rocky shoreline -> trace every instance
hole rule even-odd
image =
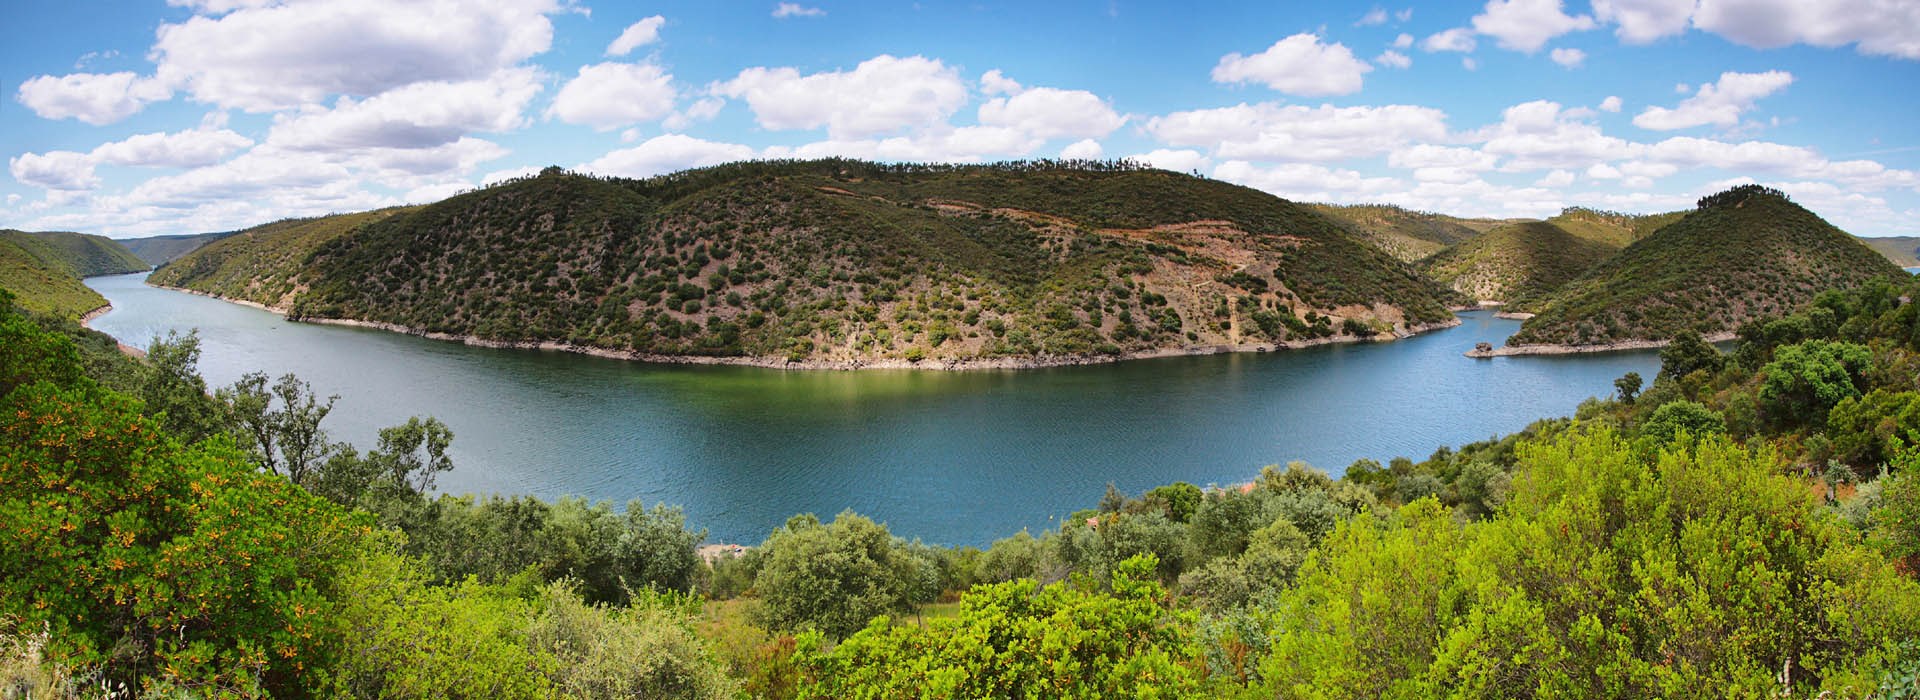
[[[1539,344],[1500,347],[1486,350],[1476,349],[1464,353],[1467,357],[1481,359],[1499,357],[1534,355],[1560,355],[1611,352],[1662,348],[1670,344],[1672,340],[1629,340],[1606,344],[1590,345]],[[1735,339],[1736,335],[1730,331],[1704,336],[1704,340],[1710,343],[1728,342]]]
[[[763,357],[672,355],[592,347],[554,341],[504,341],[437,332],[390,323],[352,319],[303,318],[297,322],[374,329],[478,347],[566,352],[610,359],[665,364],[749,366],[778,369],[819,370],[910,369],[948,371],[1029,369],[1104,364],[1129,360],[1297,349],[1338,343],[1387,342],[1462,324],[1458,318],[1412,326],[1370,338],[1342,335],[1307,340],[1231,345],[1199,345],[1106,355],[1077,355],[975,358],[931,358],[915,361],[898,358],[870,358],[790,360],[784,357]],[[154,284],[155,287],[198,295],[285,315],[285,308],[190,289]]]

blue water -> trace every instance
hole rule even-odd
[[[454,429],[456,469],[440,479],[441,491],[523,493],[678,505],[716,541],[755,543],[793,514],[810,511],[826,517],[849,508],[887,523],[896,534],[935,543],[980,545],[1095,504],[1108,481],[1131,493],[1174,481],[1227,484],[1250,480],[1263,465],[1299,459],[1337,474],[1358,458],[1424,457],[1437,449],[1511,432],[1540,417],[1567,415],[1586,397],[1612,393],[1612,380],[1631,370],[1651,379],[1659,365],[1654,352],[1474,360],[1462,356],[1478,342],[1500,343],[1519,326],[1481,311],[1463,314],[1464,325],[1399,341],[1268,353],[1144,360],[1097,366],[1017,371],[800,371],[751,368],[647,365],[550,352],[486,349],[370,330],[291,323],[269,312],[143,285],[144,274],[88,279],[115,307],[91,325],[136,346],[170,329],[200,329],[203,373],[212,386],[229,384],[248,371],[297,374],[340,402],[327,424],[334,437],[371,447],[377,428],[433,414]]]

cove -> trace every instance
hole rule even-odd
[[[325,424],[333,439],[371,448],[379,428],[432,414],[453,428],[455,470],[440,477],[439,490],[680,505],[693,527],[709,529],[709,542],[757,543],[793,514],[812,512],[826,518],[848,508],[887,523],[896,535],[949,545],[983,545],[1027,527],[1037,532],[1077,509],[1093,507],[1109,481],[1132,494],[1164,483],[1228,484],[1250,480],[1263,465],[1301,460],[1337,475],[1358,458],[1423,457],[1438,449],[1516,431],[1537,418],[1567,415],[1586,397],[1611,394],[1613,379],[1634,370],[1650,381],[1659,368],[1655,351],[1472,360],[1462,355],[1480,341],[1499,345],[1520,325],[1479,310],[1462,314],[1463,325],[1394,342],[1328,346],[1270,353],[1165,358],[1101,365],[1013,371],[785,370],[722,366],[647,365],[554,352],[479,348],[366,329],[293,323],[267,311],[144,285],[145,273],[87,279],[115,308],[89,325],[137,347],[170,330],[199,329],[202,373],[211,387],[230,384],[248,371],[297,374],[321,394],[341,397]]]

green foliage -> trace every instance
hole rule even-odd
[[[931,601],[937,593],[934,566],[888,533],[884,526],[851,512],[844,512],[825,525],[811,515],[794,517],[761,545],[765,557],[753,586],[759,598],[758,620],[769,628],[781,631],[817,630],[831,638],[841,638],[863,628],[876,617],[910,612],[914,603]]]
[[[895,626],[882,619],[827,650],[819,633],[802,635],[797,653],[808,680],[800,693],[803,698],[1178,698],[1195,696],[1200,690],[1191,620],[1162,606],[1163,591],[1153,577],[1158,564],[1149,555],[1130,559],[1116,566],[1109,590],[1092,590],[1060,584],[1042,587],[1029,580],[980,586],[964,597],[959,616],[930,621],[926,626]]]
[[[116,242],[99,236],[59,232],[33,233],[0,229],[0,289],[9,290],[17,296],[16,303],[29,311],[75,320],[88,312],[107,305],[106,300],[79,281],[85,277],[141,271],[148,267]]]
[[[1720,371],[1725,363],[1725,358],[1715,347],[1708,343],[1696,332],[1689,330],[1678,334],[1660,351],[1661,369],[1655,380],[1664,379],[1678,381],[1700,370],[1710,374]]]
[[[425,506],[405,523],[409,536],[406,551],[423,559],[439,581],[457,581],[471,576],[486,582],[504,583],[527,571],[542,581],[573,579],[588,602],[627,603],[632,590],[654,589],[676,591],[691,591],[700,565],[695,551],[706,531],[688,531],[681,511],[660,504],[648,510],[640,501],[629,502],[624,513],[616,513],[608,502],[592,503],[580,498],[562,498],[552,503],[529,497],[443,496]]]
[[[1642,377],[1636,372],[1629,372],[1614,381],[1618,396],[1623,403],[1632,404],[1643,386]]]
[[[1651,414],[1642,426],[1641,432],[1661,444],[1671,443],[1685,435],[1701,438],[1716,434],[1725,434],[1728,429],[1723,415],[1699,403],[1683,400],[1679,400],[1663,404]]]
[[[1871,351],[1857,344],[1816,340],[1780,348],[1760,373],[1762,383],[1758,395],[1762,415],[1776,426],[1806,425],[1824,421],[1829,411],[1843,400],[1860,397],[1865,387],[1864,376],[1874,360]]]
[[[164,338],[155,337],[145,351],[146,368],[134,394],[145,403],[145,411],[168,433],[188,442],[196,441],[224,432],[224,423],[219,404],[209,400],[205,382],[198,374],[197,367],[200,351],[197,330],[182,335],[170,330]]]
[[[1835,458],[1854,466],[1871,467],[1886,463],[1899,448],[1904,438],[1920,433],[1920,391],[1890,391],[1884,388],[1877,388],[1863,396],[1842,399],[1827,415],[1826,431],[1832,440]]]
[[[1817,216],[1781,197],[1763,191],[1730,191],[1714,205],[1703,207],[1635,242],[1528,310],[1537,311],[1508,342],[1512,344],[1599,344],[1632,339],[1657,340],[1673,338],[1687,330],[1705,333],[1731,331],[1757,318],[1785,314],[1829,288],[1858,286],[1872,279],[1905,276],[1899,268]]]

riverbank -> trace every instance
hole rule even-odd
[[[1500,347],[1489,350],[1476,349],[1466,352],[1464,356],[1480,359],[1496,357],[1535,355],[1558,355],[1581,354],[1656,349],[1663,348],[1672,342],[1671,340],[1631,340],[1613,343],[1592,345],[1539,344]],[[1737,336],[1731,332],[1722,332],[1704,336],[1704,340],[1710,343],[1720,343],[1734,340]]]
[[[565,352],[609,359],[660,364],[745,366],[777,369],[830,370],[905,369],[947,371],[1034,369],[1104,364],[1132,360],[1239,353],[1261,353],[1344,343],[1388,342],[1462,324],[1458,317],[1439,322],[1412,325],[1392,332],[1367,337],[1347,335],[1283,342],[1198,345],[1111,354],[965,358],[930,358],[914,361],[901,358],[790,359],[782,356],[717,356],[673,355],[594,347],[554,341],[504,341],[426,330],[398,324],[352,319],[303,318],[296,322],[380,330],[477,347]],[[285,308],[190,289],[154,284],[153,287],[221,300],[286,316]]]

